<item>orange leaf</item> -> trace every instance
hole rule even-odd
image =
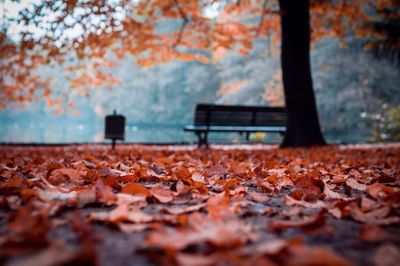
[[[126,194],[135,195],[139,195],[148,197],[152,195],[150,191],[139,183],[129,183],[122,188],[121,192]]]

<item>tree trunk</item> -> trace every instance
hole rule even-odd
[[[309,0],[279,0],[280,9],[282,13],[281,20],[282,37],[281,60],[285,98],[285,102],[287,111],[287,131],[280,147],[304,147],[316,145],[324,145],[325,141],[321,132],[318,117],[312,81],[310,63],[310,29]]]

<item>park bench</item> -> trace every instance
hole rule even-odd
[[[281,107],[248,106],[234,106],[207,104],[197,104],[194,117],[194,124],[185,126],[184,131],[194,132],[198,137],[198,146],[208,146],[208,132],[237,132],[241,134],[246,133],[246,138],[248,141],[250,132],[276,132],[282,134],[286,131],[286,115],[285,108]]]

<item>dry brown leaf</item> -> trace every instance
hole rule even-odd
[[[42,200],[47,202],[52,201],[58,201],[70,206],[77,205],[78,201],[78,197],[77,192],[73,191],[69,192],[63,192],[57,189],[48,189],[46,190],[39,190],[37,193],[38,197]]]
[[[380,227],[375,225],[364,225],[360,228],[359,233],[360,239],[364,240],[362,241],[374,242],[387,240],[400,242],[400,237],[398,236],[393,235],[387,232]]]
[[[361,209],[363,212],[367,212],[372,210],[377,205],[376,202],[370,199],[365,196],[362,196],[361,199]]]
[[[75,247],[69,246],[65,243],[60,241],[55,241],[50,244],[50,246],[36,253],[30,254],[26,256],[13,259],[6,264],[6,266],[26,266],[37,265],[44,266],[63,265],[78,263],[78,260],[81,255],[81,251]],[[88,258],[87,265],[94,265],[95,263],[92,258]]]
[[[198,182],[205,183],[205,177],[202,175],[198,173],[194,173],[191,177],[192,180]]]
[[[171,190],[167,189],[165,189],[161,184],[156,186],[155,186],[150,189],[150,192],[152,195],[154,197],[159,201],[162,203],[166,203],[171,202],[174,198],[174,196]]]
[[[225,174],[226,173],[226,169],[221,165],[216,165],[214,166],[209,168],[205,171],[206,175],[211,176],[218,175],[216,176],[221,176]]]
[[[391,225],[400,224],[400,217],[398,216],[388,216],[392,208],[388,207],[384,207],[365,213],[360,210],[357,205],[353,204],[350,205],[349,205],[351,216],[357,221],[368,224],[385,226],[386,225]]]
[[[334,207],[336,208],[328,208],[327,211],[334,217],[338,219],[341,219],[342,217],[342,212],[340,208]]]
[[[248,194],[250,195],[252,200],[256,202],[264,202],[268,201],[269,198],[270,197],[263,193],[251,192]]]
[[[48,179],[49,182],[54,185],[59,185],[64,184],[69,186],[70,184],[75,185],[79,185],[83,184],[84,180],[81,175],[80,171],[77,170],[72,168],[59,168],[61,169],[56,169],[52,171]]]
[[[322,201],[318,200],[315,202],[309,202],[297,200],[287,195],[284,195],[284,200],[287,205],[291,206],[295,205],[302,206],[308,208],[313,208],[318,209],[325,208],[325,203]]]
[[[0,183],[0,191],[8,189],[18,189],[22,188],[25,181],[22,177],[12,177],[10,178],[5,180],[5,182]]]
[[[109,212],[92,212],[89,216],[89,221],[97,221],[108,222],[117,224],[121,222],[142,223],[150,222],[154,220],[154,217],[143,212],[138,207],[134,207],[126,205],[120,205],[113,210]]]
[[[325,183],[324,186],[324,194],[328,197],[326,198],[332,199],[336,199],[348,201],[352,200],[355,198],[351,198],[344,194],[333,191],[330,187],[329,189],[329,185]]]
[[[136,224],[121,222],[122,223],[118,223],[117,225],[121,232],[127,233],[140,232],[141,232],[150,228],[150,225],[145,223],[140,224]]]
[[[275,255],[283,250],[289,246],[287,245],[289,245],[287,241],[283,239],[268,239],[250,246],[245,247],[240,249],[239,253],[243,255],[253,256],[256,255]]]
[[[312,229],[315,229],[325,224],[325,210],[321,210],[321,211],[311,216],[309,216],[299,220],[272,220],[268,225],[268,227],[274,230],[286,230],[290,228]]]
[[[0,243],[0,257],[11,257],[17,255],[23,254],[47,247],[49,243],[47,236],[47,234],[50,229],[51,224],[47,210],[44,209],[40,211],[32,212],[35,208],[31,204],[21,208],[15,212],[15,216],[13,218],[5,227],[3,233],[4,233],[4,237]]]
[[[117,196],[112,192],[112,188],[108,186],[105,186],[103,182],[99,179],[99,180],[96,184],[96,195],[97,201],[104,204],[108,206],[115,204],[117,200]]]
[[[233,252],[227,253],[222,252],[206,256],[202,255],[179,252],[175,257],[177,265],[184,266],[204,266],[225,265],[246,266],[244,265],[261,266],[279,266],[275,262],[267,258],[268,257],[258,256],[245,257],[237,255]]]
[[[356,179],[352,178],[348,178],[346,181],[346,185],[352,188],[357,190],[364,191],[367,189],[367,186],[364,184],[359,183]]]
[[[366,190],[368,194],[374,198],[377,198],[383,190],[385,186],[379,183],[375,183],[371,185],[368,185]]]
[[[250,239],[255,238],[251,233],[251,227],[238,220],[217,221],[198,215],[193,214],[189,218],[190,227],[183,230],[178,230],[170,228],[162,231],[150,233],[147,239],[145,248],[152,248],[156,247],[173,250],[181,250],[189,245],[198,244],[209,244],[215,247],[226,248],[230,248],[242,246]]]
[[[188,205],[182,206],[163,206],[162,210],[170,214],[178,215],[191,212],[198,211],[201,209],[202,209],[207,206],[207,203],[198,203],[200,204],[186,206]]]
[[[285,265],[296,266],[307,266],[311,265],[328,266],[349,266],[353,264],[346,259],[336,253],[332,250],[327,248],[319,247],[302,246],[298,245],[294,245],[290,247],[289,255],[288,255],[286,260]]]
[[[396,266],[399,264],[400,258],[400,249],[396,246],[392,244],[384,244],[377,248],[377,249],[374,254],[373,259],[374,262],[376,266]]]
[[[213,256],[205,256],[201,254],[189,254],[180,252],[175,257],[177,265],[184,266],[209,266],[213,265],[217,262]]]
[[[137,196],[143,196],[148,197],[152,195],[150,191],[142,185],[138,183],[129,183],[122,188],[121,192],[127,194]]]

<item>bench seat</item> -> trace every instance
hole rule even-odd
[[[184,131],[199,132],[211,131],[216,132],[279,132],[285,132],[287,127],[283,126],[202,126],[188,125],[184,127]]]

